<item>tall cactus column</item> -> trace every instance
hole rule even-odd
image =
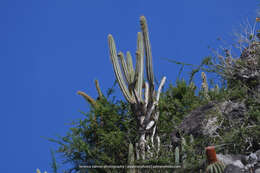
[[[138,136],[139,140],[137,143],[135,148],[136,152],[136,158],[137,160],[141,157],[142,160],[155,157],[159,151],[160,145],[160,137],[156,133],[156,128],[159,117],[158,104],[162,88],[164,85],[167,77],[163,77],[161,81],[157,93],[155,90],[151,48],[149,38],[148,29],[145,17],[141,15],[140,21],[142,32],[138,32],[137,37],[137,50],[135,54],[136,56],[136,64],[134,69],[130,52],[127,52],[126,61],[123,52],[117,53],[115,43],[112,35],[108,35],[108,40],[110,52],[110,56],[113,66],[114,72],[121,90],[126,100],[130,103],[132,111],[137,122]],[[144,56],[146,57],[145,61],[147,82],[144,81]],[[154,138],[156,138],[157,144],[155,147]]]

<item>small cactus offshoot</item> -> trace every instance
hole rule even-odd
[[[203,82],[202,81],[202,86],[203,94],[206,100],[210,100],[210,98],[208,94],[208,86],[206,74],[203,72],[202,71],[201,75]]]
[[[95,107],[97,104],[96,105],[96,100],[94,99],[90,96],[84,92],[80,91],[79,91],[76,93],[82,96],[83,96],[83,97],[87,102],[91,104],[91,106]],[[98,80],[95,80],[95,83],[96,89],[97,90],[99,97],[97,98],[101,98],[103,95],[100,88]]]
[[[129,143],[128,156],[128,164],[129,166],[134,165],[135,158],[134,157],[134,147],[132,143]],[[135,169],[133,168],[129,168],[127,171],[127,173],[135,173]]]
[[[176,147],[175,150],[175,164],[178,165],[180,164],[180,152],[179,147]]]

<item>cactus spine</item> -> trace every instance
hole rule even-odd
[[[158,106],[159,99],[162,88],[166,81],[166,77],[163,77],[159,86],[157,93],[154,88],[154,76],[153,71],[152,60],[151,45],[150,45],[148,29],[146,20],[144,16],[141,16],[140,19],[141,28],[142,32],[138,32],[137,36],[137,40],[136,61],[135,70],[134,68],[131,53],[127,52],[125,61],[124,54],[121,52],[117,53],[116,46],[112,35],[110,33],[108,36],[108,40],[110,56],[116,78],[120,88],[126,100],[130,103],[132,111],[134,114],[134,116],[137,120],[137,127],[139,136],[139,140],[136,146],[137,159],[138,161],[139,155],[143,160],[150,157],[154,157],[158,153],[160,145],[160,139],[156,132],[156,125],[159,117]],[[148,81],[144,83],[144,58],[145,56],[146,76]],[[155,149],[154,141],[154,137],[156,137],[157,143],[157,149]],[[157,151],[153,155],[152,151]],[[148,143],[150,141],[151,145],[150,147]],[[147,136],[147,133],[152,134]],[[144,87],[144,93],[142,92]],[[147,152],[148,154],[144,154]]]

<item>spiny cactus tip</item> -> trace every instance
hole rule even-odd
[[[84,95],[85,93],[81,91],[77,91],[77,94],[80,95]]]
[[[120,50],[118,53],[118,56],[122,56],[123,54]]]
[[[108,39],[109,39],[113,38],[112,34],[108,34]]]
[[[146,20],[145,16],[142,15],[140,18],[141,23],[142,22],[145,22]]]

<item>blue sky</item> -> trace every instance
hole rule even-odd
[[[164,60],[161,58],[170,58],[189,63],[199,64],[203,57],[211,54],[208,46],[216,47],[220,46],[216,39],[221,37],[231,42],[233,30],[239,30],[239,25],[248,19],[253,24],[259,2],[255,0],[246,1],[242,0],[199,0],[195,1],[189,0],[178,1],[168,0],[161,1],[141,0],[122,1],[118,0],[1,0],[0,4],[0,69],[1,83],[0,87],[1,117],[0,170],[5,173],[22,172],[36,172],[36,168],[50,172],[51,159],[49,150],[57,146],[42,137],[55,137],[55,135],[64,135],[68,130],[70,121],[83,117],[78,111],[88,111],[88,106],[84,100],[75,93],[81,89],[93,97],[97,96],[94,85],[94,80],[99,79],[103,93],[113,85],[115,79],[109,57],[107,41],[107,36],[110,32],[114,37],[118,48],[125,53],[128,49],[133,53],[136,47],[136,35],[139,30],[139,16],[143,15],[147,17],[150,33],[150,38],[152,46],[154,67],[156,76],[159,80],[163,75],[167,76],[167,84],[175,82],[179,67]],[[118,98],[122,98],[119,88],[115,87]]]

